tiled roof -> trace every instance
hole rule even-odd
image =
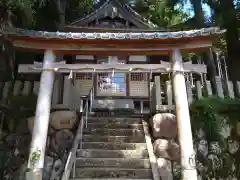
[[[92,40],[97,39],[101,39],[105,40],[110,39],[163,39],[171,39],[188,38],[192,37],[209,36],[214,35],[221,34],[225,32],[225,30],[222,30],[216,27],[211,27],[213,28],[206,28],[195,30],[184,31],[172,32],[145,32],[137,33],[139,32],[133,33],[107,33],[109,32],[103,33],[92,33],[88,32],[86,33],[80,32],[82,33],[60,32],[59,32],[36,31],[23,29],[14,28],[8,29],[4,29],[1,33],[5,35],[19,36],[26,37],[40,38],[51,39],[87,39]]]

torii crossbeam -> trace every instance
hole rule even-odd
[[[29,64],[25,64],[19,65],[18,72],[21,73],[40,73],[43,71],[52,71],[58,73],[82,72],[113,72],[111,71],[118,72],[145,72],[170,73],[174,71],[174,70],[171,65],[171,63],[167,64],[68,64],[56,63],[52,63],[50,67],[46,68],[43,67],[43,64],[39,65]],[[193,64],[183,64],[183,71],[185,72],[198,73],[207,73],[207,70],[206,65],[197,64],[191,65]]]

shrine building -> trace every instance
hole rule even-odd
[[[56,73],[53,91],[52,106],[68,108],[72,105],[72,101],[77,99],[82,103],[87,96],[90,89],[94,90],[94,100],[92,104],[92,109],[111,108],[109,109],[120,108],[131,109],[139,113],[150,112],[150,104],[166,105],[168,109],[173,103],[172,87],[170,75],[172,71],[171,57],[174,57],[174,52],[182,53],[195,52],[199,52],[207,50],[211,47],[214,37],[223,31],[218,28],[210,28],[184,31],[174,32],[166,32],[162,29],[141,16],[128,5],[122,5],[118,0],[108,0],[88,15],[69,24],[65,28],[65,32],[51,32],[35,31],[20,29],[6,29],[3,33],[13,44],[17,51],[31,51],[43,54],[46,50],[50,50],[55,54],[62,55],[63,59],[56,58]],[[190,73],[207,74],[207,67],[203,64],[184,63],[183,67],[186,73]],[[40,73],[39,64],[36,62],[31,65],[19,65],[19,73]],[[154,83],[157,80],[161,82],[160,88],[154,88],[159,92],[159,97],[152,98]],[[71,85],[74,81],[75,91],[74,98],[72,92]],[[72,79],[68,76],[73,72]]]

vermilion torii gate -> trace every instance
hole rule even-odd
[[[218,34],[223,33],[223,31],[217,28],[207,28],[198,30],[175,32],[152,32],[130,33],[75,33],[53,32],[44,32],[19,29],[7,29],[2,32],[6,38],[12,42],[15,48],[19,50],[40,52],[44,54],[43,66],[39,67],[36,65],[20,65],[19,72],[24,73],[41,73],[40,87],[39,92],[36,110],[35,121],[30,152],[28,168],[36,174],[40,174],[41,180],[41,171],[43,167],[45,150],[48,128],[54,77],[54,73],[79,72],[104,72],[109,71],[124,72],[128,71],[135,72],[172,72],[174,92],[176,107],[176,114],[178,125],[178,133],[181,156],[182,174],[184,180],[197,180],[197,174],[195,166],[192,136],[190,120],[185,81],[184,76],[184,72],[191,72],[206,73],[206,67],[203,65],[194,66],[189,65],[183,66],[181,51],[192,52],[201,51],[212,46],[212,39]],[[101,55],[150,55],[169,54],[172,58],[172,65],[160,64],[133,64],[103,65],[98,64],[92,65],[74,64],[61,64],[55,63],[57,53],[62,54]],[[38,160],[35,164],[31,163],[31,159],[33,155],[38,155]]]

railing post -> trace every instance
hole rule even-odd
[[[180,148],[181,156],[182,176],[183,180],[197,180],[197,173],[195,163],[195,156],[193,146],[192,134],[191,127],[189,110],[188,103],[186,88],[185,78],[184,77],[182,57],[180,50],[180,49],[175,48],[177,49],[173,49],[172,60],[173,66],[172,64],[173,70],[173,82],[174,92],[176,107],[176,113],[178,129],[178,133]]]
[[[160,76],[155,76],[154,79],[155,85],[155,89],[154,93],[155,91],[154,97],[156,100],[156,111],[160,110],[160,106],[162,105],[162,96],[161,91],[162,93],[161,86]]]
[[[143,104],[143,100],[141,100],[140,103],[140,113],[143,114],[143,108],[144,108]]]
[[[80,108],[79,110],[82,114],[83,110],[83,99],[80,99],[80,105],[79,109]]]
[[[92,106],[93,96],[93,92],[91,88],[90,97],[90,105],[89,110],[90,114],[92,111]]]
[[[76,160],[73,164],[73,178],[77,177],[76,176]]]
[[[51,102],[54,80],[54,72],[52,71],[43,71],[41,74],[40,86],[37,103],[35,117],[34,126],[32,134],[32,140],[30,148],[30,152],[29,156],[28,163],[29,172],[27,172],[26,177],[27,180],[35,180],[42,179],[42,169],[43,171],[45,152],[46,144],[48,129],[50,113],[51,106]],[[55,54],[50,50],[46,50],[44,56],[43,68],[51,68],[52,64],[55,60]]]
[[[87,129],[88,123],[88,113],[89,109],[88,98],[86,102],[87,103],[86,106],[86,111],[85,109],[86,113],[86,117],[85,126]]]

